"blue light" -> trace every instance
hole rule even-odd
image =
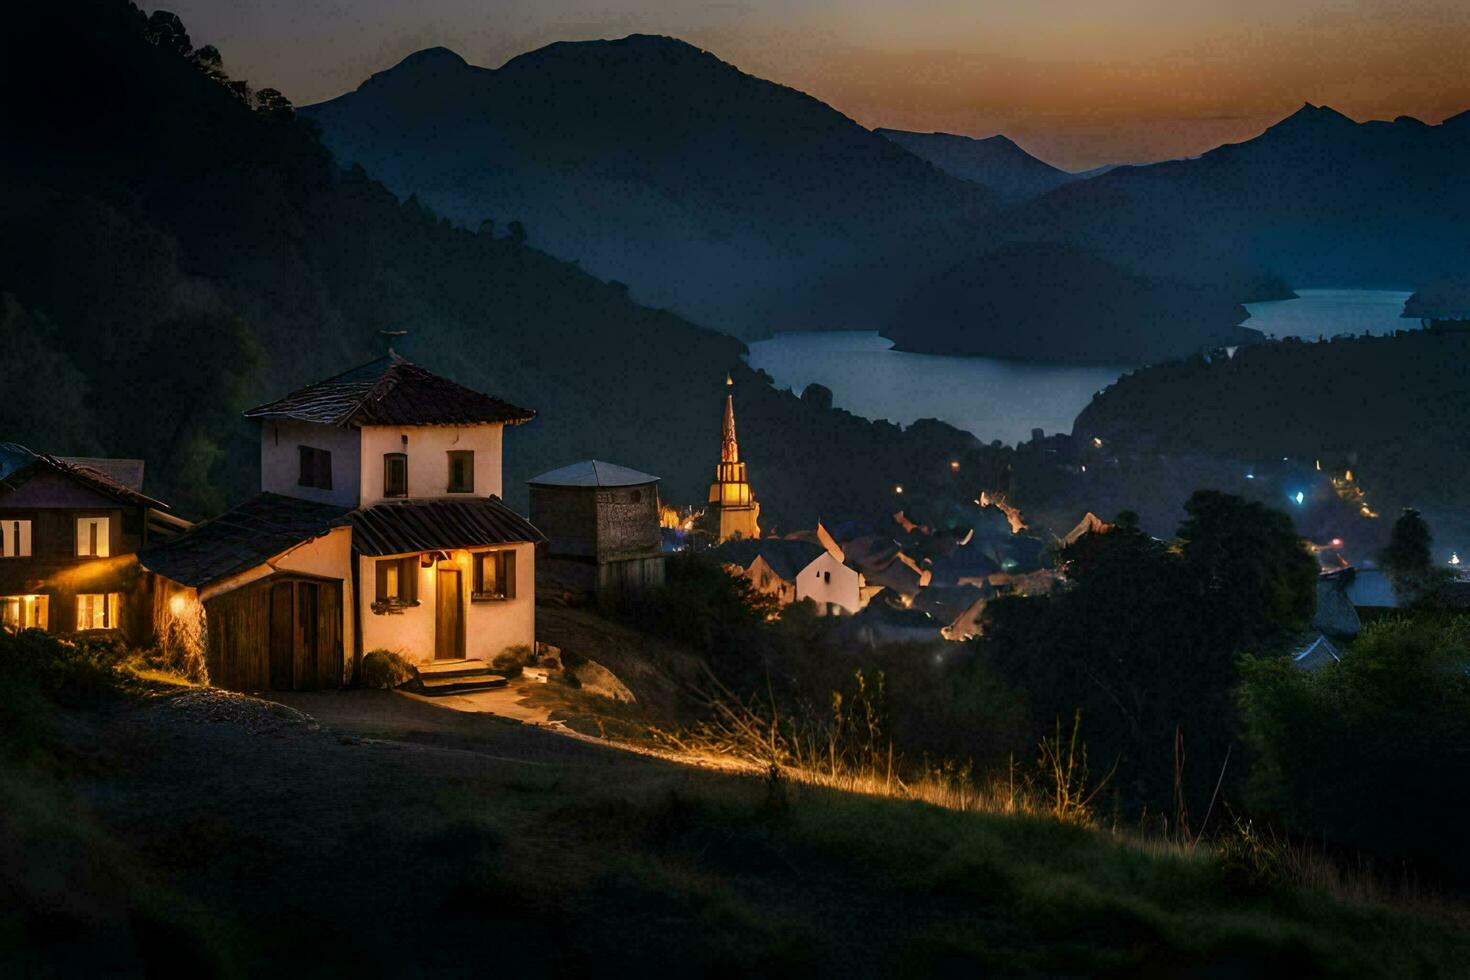
[[[1290,498],[1298,505],[1302,505],[1304,502],[1304,491],[1298,491]]]

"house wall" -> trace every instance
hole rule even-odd
[[[267,420],[261,424],[261,490],[267,492],[341,506],[357,506],[361,471],[359,436],[357,429],[287,420]],[[332,490],[300,486],[300,460],[299,447],[303,445],[326,450],[332,454]]]
[[[465,656],[489,661],[509,646],[534,644],[535,547],[529,543],[506,546],[516,552],[517,597],[506,601],[472,601],[473,571],[470,554],[502,549],[492,548],[453,551],[450,559],[460,568],[465,627]],[[374,612],[376,557],[360,556],[362,647],[365,653],[380,648],[395,650],[414,663],[432,662],[435,654],[436,586],[436,567],[418,568],[418,605],[394,612]]]
[[[784,579],[768,564],[763,556],[757,556],[749,567],[740,572],[749,580],[756,591],[773,596],[783,605],[796,601],[796,588],[794,583]]]
[[[355,506],[370,506],[386,499],[383,495],[385,453],[404,453],[408,458],[408,498],[426,498],[448,496],[449,466],[447,452],[454,450],[474,451],[474,496],[503,495],[502,474],[503,425],[498,422],[466,426],[366,426],[361,429],[360,500],[350,501]]]
[[[661,541],[659,527],[659,501],[656,483],[635,487],[600,488],[596,491],[597,511],[597,559],[601,563],[657,556],[661,554]]]
[[[826,614],[829,604],[835,604],[848,614],[857,613],[862,607],[861,588],[863,579],[859,572],[839,562],[829,553],[825,551],[799,572],[796,579],[797,600],[810,598],[817,604],[819,611]]]
[[[529,490],[529,520],[547,537],[546,554],[553,557],[595,558],[597,553],[597,496],[595,488],[555,487],[531,486]]]

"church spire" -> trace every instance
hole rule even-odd
[[[727,387],[727,394],[723,420],[721,463],[734,463],[739,461],[739,452],[734,419],[732,386],[733,382],[731,376],[727,373],[726,383]]]

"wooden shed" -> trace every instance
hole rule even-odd
[[[597,460],[585,460],[542,474],[528,481],[531,521],[547,538],[542,566],[550,575],[582,567],[584,587],[604,597],[663,585],[664,563],[659,521],[658,477],[621,466]]]
[[[167,543],[138,553],[140,565],[155,576],[155,614],[159,636],[168,633],[178,618],[203,617],[194,632],[201,635],[210,684],[234,690],[314,690],[339,687],[351,680],[354,623],[349,613],[353,606],[351,531],[346,508],[263,493]]]

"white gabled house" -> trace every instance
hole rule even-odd
[[[251,689],[337,686],[354,678],[366,651],[391,649],[420,664],[473,659],[488,661],[509,647],[534,644],[534,560],[541,532],[501,502],[503,429],[529,421],[534,413],[430,373],[389,351],[389,355],[246,412],[261,423],[261,495],[139,558],[183,599],[169,605],[202,607],[211,679],[223,686]],[[309,568],[303,568],[300,555],[315,555]],[[328,537],[342,546],[323,547]]]
[[[817,542],[788,538],[732,539],[713,552],[726,566],[747,578],[756,590],[774,596],[782,605],[812,599],[821,615],[850,615],[862,610],[867,601],[863,574],[842,559],[841,554]]]

